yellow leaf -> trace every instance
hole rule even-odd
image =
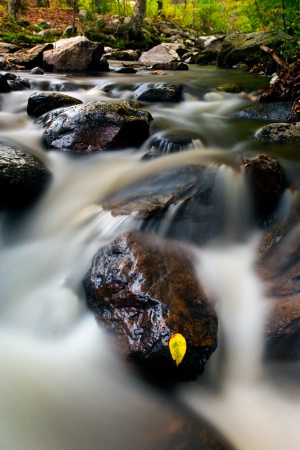
[[[176,363],[177,367],[182,361],[186,352],[187,347],[186,342],[186,338],[185,340],[184,336],[179,333],[176,333],[170,338],[169,343],[169,347],[172,358]]]

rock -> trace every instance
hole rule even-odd
[[[236,84],[230,83],[225,84],[221,85],[216,88],[218,91],[230,93],[238,93],[242,92],[243,89],[242,86]]]
[[[68,25],[65,29],[63,33],[63,35],[67,37],[71,37],[77,34],[77,27],[73,27],[72,25]]]
[[[44,52],[48,51],[53,48],[53,44],[40,44],[28,50],[24,49],[25,50],[20,50],[14,53],[10,60],[14,64],[24,66],[26,70],[30,70],[37,66],[43,67],[43,56]]]
[[[245,174],[249,183],[250,189],[252,196],[256,214],[263,220],[267,218],[276,208],[284,191],[287,186],[287,184],[284,172],[278,160],[268,155],[260,154],[249,160],[244,160]]]
[[[204,44],[204,47],[200,52],[195,55],[192,56],[190,62],[192,64],[204,65],[211,64],[215,64],[219,53],[222,47],[223,42],[224,38],[220,38],[210,37],[208,39],[204,41],[203,46]]]
[[[19,47],[16,45],[8,43],[2,42],[0,42],[0,54],[7,53],[14,53],[19,50]]]
[[[39,36],[45,39],[53,38],[61,35],[60,31],[56,28],[50,28],[43,30],[38,33],[38,37]]]
[[[19,77],[15,76],[13,78],[11,77],[8,79],[8,83],[10,87],[11,91],[18,91],[27,90],[31,88],[31,85],[29,80]]]
[[[0,208],[8,210],[23,209],[29,205],[41,195],[48,186],[52,178],[52,176],[48,169],[38,160],[29,154],[11,148],[0,144]]]
[[[182,62],[172,62],[168,63],[156,63],[152,65],[152,69],[155,70],[189,70],[188,65]]]
[[[142,159],[153,159],[154,157],[161,156],[167,154],[178,152],[186,149],[193,148],[192,140],[196,137],[187,132],[185,133],[177,134],[173,133],[169,133],[166,135],[156,138],[152,143],[150,152],[146,153]]]
[[[45,73],[43,69],[39,67],[34,67],[36,68],[31,69],[30,73],[33,74],[40,75],[44,75],[44,73]]]
[[[196,197],[204,203],[210,198],[217,170],[216,166],[207,167],[205,166],[192,165],[162,171],[154,176],[147,177],[126,187],[121,191],[106,198],[102,205],[105,210],[111,210],[113,215],[127,215],[134,212],[135,219],[160,218],[164,215],[168,207],[191,199]],[[184,207],[178,213],[181,219],[185,214]],[[208,220],[208,211],[205,210],[206,220]],[[189,211],[188,216],[193,218]],[[197,213],[201,210],[199,207]]]
[[[245,63],[250,66],[252,66],[258,62],[266,54],[260,48],[261,45],[273,48],[278,46],[287,41],[292,40],[291,36],[281,31],[261,31],[259,32],[234,34],[225,38],[217,58],[217,65],[221,67],[231,67],[241,62]]]
[[[135,91],[133,95],[134,99],[139,101],[158,102],[180,102],[183,98],[183,86],[179,85],[163,83],[154,83],[156,84],[149,83],[145,83],[138,87]]]
[[[98,71],[101,72],[108,72],[110,70],[108,61],[106,57],[104,56],[102,57],[101,58],[99,62]]]
[[[148,51],[141,54],[139,61],[146,64],[161,63],[169,63],[175,61],[181,61],[181,58],[177,52],[179,48],[183,48],[183,45],[173,44],[161,44],[154,47]]]
[[[168,37],[170,37],[178,34],[180,35],[182,31],[176,24],[169,22],[159,22],[158,25],[159,32],[164,34]]]
[[[8,79],[7,74],[1,74],[0,72],[0,93],[6,93],[11,92],[11,89],[8,83]]]
[[[205,363],[217,345],[217,318],[214,310],[207,300],[197,280],[192,263],[192,258],[185,249],[174,242],[162,239],[150,234],[135,231],[122,233],[110,244],[103,248],[95,255],[90,269],[84,280],[84,284],[88,305],[96,313],[97,319],[106,329],[113,333],[122,353],[127,360],[134,362],[149,375],[158,379],[193,380],[203,372]],[[186,338],[187,350],[182,362],[177,367],[172,358],[168,347],[169,339],[176,333],[180,333]]]
[[[300,269],[299,222],[300,218],[299,213],[299,192],[298,194],[298,205],[296,214],[282,223],[276,224],[266,231],[260,243],[258,256],[257,267],[258,273],[265,283],[267,300],[268,313],[265,330],[266,341],[265,352],[265,359],[268,361],[300,361],[300,300],[299,277]]]
[[[46,71],[68,72],[69,71],[73,72],[80,71],[86,72],[99,70],[100,60],[103,54],[104,50],[103,44],[93,42],[82,36],[78,36],[73,38],[65,39],[56,42],[53,49],[45,52],[44,57],[43,66]]]
[[[300,141],[300,123],[293,124],[283,123],[273,123],[264,126],[260,128],[255,132],[254,137],[258,140],[267,143],[274,143],[281,144],[292,143],[296,143]]]
[[[243,118],[253,120],[261,120],[279,122],[294,122],[295,115],[292,109],[292,103],[288,102],[277,102],[273,103],[262,103],[256,104],[236,113],[235,117]]]
[[[134,74],[138,72],[137,71],[134,67],[130,66],[123,66],[121,67],[120,67],[116,69],[114,69],[114,72],[117,73]]]
[[[59,108],[65,107],[78,104],[82,104],[82,101],[73,97],[63,94],[56,92],[43,92],[39,91],[34,93],[29,97],[27,107],[27,114],[32,117],[36,118],[54,109]]]
[[[88,152],[100,150],[107,150],[124,149],[130,147],[139,147],[149,136],[149,125],[152,118],[148,112],[133,108],[134,104],[129,101],[124,101],[120,103],[112,103],[97,101],[92,101],[80,105],[76,105],[65,108],[57,112],[51,112],[41,117],[39,123],[43,124],[46,128],[43,134],[43,141],[46,148],[66,151],[79,152]]]
[[[113,50],[115,51],[111,51],[109,55],[106,55],[108,59],[118,60],[123,61],[138,61],[140,54],[138,51],[134,50],[122,50],[124,51],[118,50]]]

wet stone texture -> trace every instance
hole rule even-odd
[[[208,302],[197,281],[190,257],[185,249],[174,242],[162,239],[150,234],[135,231],[122,233],[110,244],[100,250],[94,257],[91,267],[84,280],[84,285],[88,304],[95,313],[99,322],[114,335],[120,349],[126,359],[134,362],[148,375],[161,380],[193,380],[203,372],[205,363],[217,345],[217,320],[216,313]],[[170,337],[176,333],[180,333],[186,338],[187,350],[181,364],[177,367],[171,356],[168,345]]]
[[[11,210],[23,208],[27,206],[39,197],[43,193],[50,183],[52,179],[52,174],[41,162],[32,156],[22,151],[16,150],[7,146],[0,145],[0,208]]]
[[[46,127],[43,136],[43,141],[47,149],[53,149],[65,151],[80,152],[88,152],[102,150],[106,150],[125,149],[129,147],[139,147],[149,136],[150,122],[152,118],[149,112],[134,108],[134,102],[126,101],[119,103],[110,103],[98,101],[93,101],[79,105],[76,105],[65,108],[58,112],[49,113],[40,117],[37,122]]]
[[[35,92],[29,97],[27,107],[27,114],[32,117],[38,117],[54,109],[59,108],[66,107],[77,104],[81,104],[82,101],[71,96],[56,92]]]
[[[265,290],[267,299],[268,313],[265,330],[266,336],[265,358],[269,361],[300,361],[300,243],[299,221],[300,219],[300,203],[298,194],[298,204],[295,209],[296,213],[288,218],[285,222],[273,225],[267,230],[263,236],[258,249],[257,265],[256,268],[265,285]]]

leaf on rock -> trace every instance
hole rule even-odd
[[[186,340],[183,335],[179,334],[181,333],[176,333],[170,338],[169,343],[169,347],[172,358],[176,363],[177,367],[182,361],[186,352],[187,347]]]

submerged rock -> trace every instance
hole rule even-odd
[[[100,323],[114,335],[124,357],[134,362],[148,374],[158,379],[193,380],[203,372],[205,363],[217,345],[217,319],[216,314],[200,287],[191,261],[191,257],[185,249],[174,242],[162,239],[150,234],[135,231],[122,233],[110,244],[103,248],[95,255],[90,269],[84,280],[84,284],[88,305],[95,312]],[[180,333],[186,338],[187,350],[182,362],[177,367],[171,356],[169,349],[169,340],[176,333]]]
[[[238,112],[234,115],[237,117],[247,119],[272,121],[277,122],[293,122],[295,119],[295,114],[292,109],[292,102],[276,102],[274,103],[260,103]]]
[[[32,156],[22,151],[16,150],[4,145],[0,145],[0,208],[11,210],[23,208],[27,206],[42,194],[49,184],[52,178],[51,172],[38,160]]]
[[[43,92],[39,91],[34,93],[29,97],[27,107],[27,113],[28,115],[36,118],[54,109],[59,108],[65,107],[77,104],[82,104],[82,101],[68,95],[63,94],[56,92]]]
[[[138,147],[149,137],[149,125],[152,118],[150,113],[135,108],[135,102],[125,101],[118,103],[111,103],[99,101],[92,101],[86,103],[65,108],[61,110],[48,113],[40,118],[39,123],[43,124],[46,128],[43,134],[43,138],[46,148],[53,149],[76,152],[88,152],[100,150],[107,150],[124,149],[130,147]]]

